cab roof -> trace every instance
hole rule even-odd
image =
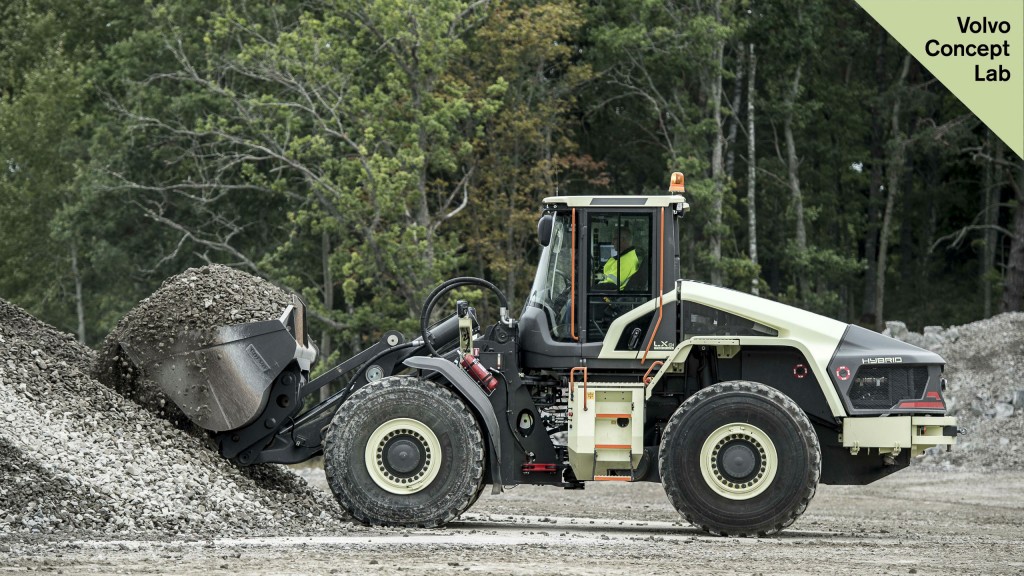
[[[674,194],[670,195],[646,196],[560,196],[548,197],[543,200],[545,206],[563,205],[570,207],[619,207],[623,208],[638,207],[666,207],[681,203],[685,205],[686,201],[682,195]]]

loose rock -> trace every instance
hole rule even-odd
[[[186,434],[88,376],[96,355],[72,337],[38,321],[0,298],[0,481],[0,535],[13,532],[51,533],[75,530],[98,534],[186,534],[208,537],[272,532],[301,534],[347,527],[335,501],[280,465],[266,465],[240,469],[208,450],[206,437]],[[36,374],[29,366],[46,365],[46,373]]]
[[[952,451],[926,455],[922,462],[943,467],[958,466],[967,469],[1024,469],[1024,398],[1020,386],[1020,374],[1024,366],[1024,312],[1003,314],[968,324],[941,330],[927,326],[924,336],[908,331],[901,339],[915,345],[926,345],[944,357],[947,363],[944,375],[949,386],[944,394],[948,413],[957,417],[959,426],[967,432],[958,439]]]
[[[93,377],[114,390],[181,428],[191,428],[188,419],[130,359],[123,348],[135,342],[168,343],[180,332],[204,332],[216,327],[278,318],[292,301],[291,295],[263,279],[223,265],[211,265],[200,268],[193,268],[166,280],[154,294],[143,300],[123,318],[105,340],[90,373]]]
[[[999,402],[995,404],[994,417],[997,419],[1005,419],[1011,417],[1014,413],[1014,409],[1012,405],[1008,403],[1004,402]]]

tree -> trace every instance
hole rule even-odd
[[[893,87],[894,92],[891,110],[890,140],[887,147],[887,162],[885,168],[887,185],[885,190],[886,200],[881,228],[877,261],[879,269],[876,273],[875,300],[875,328],[881,330],[884,325],[883,318],[885,285],[889,240],[892,224],[894,205],[899,192],[904,169],[905,157],[908,140],[901,127],[901,117],[902,91],[910,66],[911,58],[909,54],[904,56],[901,71]]]
[[[1015,205],[1011,240],[1002,300],[1001,310],[1005,312],[1024,310],[1024,159],[1018,158],[1011,165],[1012,169],[1007,171],[1012,174],[1009,183],[1014,193]]]
[[[1020,167],[947,90],[914,61],[901,81],[906,52],[857,5],[843,0],[726,0],[640,3],[527,0],[491,4],[485,0],[227,1],[222,2],[13,0],[0,7],[0,204],[0,295],[92,343],[164,278],[192,265],[215,261],[244,268],[304,293],[323,351],[337,356],[363,347],[386,328],[414,331],[422,294],[444,277],[471,274],[495,279],[515,302],[525,296],[538,248],[533,238],[538,202],[548,194],[662,193],[670,171],[685,171],[692,210],[682,234],[684,273],[876,327],[888,312],[913,325],[965,322],[1021,301]],[[746,132],[746,172],[736,167],[741,132]]]
[[[758,266],[757,245],[756,190],[756,147],[755,96],[756,64],[755,45],[751,42],[748,46],[747,109],[747,138],[748,142],[747,157],[748,170],[747,177],[748,242],[748,250],[750,259],[753,265]],[[759,279],[756,275],[751,281],[751,294],[759,295]]]
[[[114,29],[97,30],[89,27],[113,12],[110,3],[100,2],[90,10],[70,2],[14,2],[4,5],[0,26],[0,60],[6,63],[0,78],[0,155],[4,168],[0,176],[0,226],[5,232],[0,252],[0,293],[75,333],[82,344],[102,336],[92,330],[107,310],[107,299],[97,295],[94,289],[112,282],[94,271],[109,264],[101,247],[92,242],[92,220],[83,216],[81,208],[88,196],[86,188],[91,139],[102,121],[97,118],[99,103],[95,89],[97,52],[116,37],[119,23],[131,17],[135,10],[122,8],[119,17],[107,21]],[[68,26],[68,21],[77,22],[83,29]]]
[[[614,167],[612,187],[630,193],[663,191],[668,173],[679,169],[687,174],[687,193],[705,209],[694,214],[683,241],[692,248],[683,267],[694,277],[698,263],[712,281],[749,283],[752,267],[727,232],[738,219],[725,169],[726,145],[724,100],[725,86],[737,64],[737,55],[729,52],[741,27],[739,2],[721,1],[706,5],[700,2],[666,3],[610,3],[593,8],[596,25],[591,29],[589,59],[598,78],[586,100],[591,101],[588,119],[593,133],[586,136],[584,151]]]
[[[431,6],[384,0],[317,6],[292,18],[254,18],[244,7],[227,7],[211,19],[201,55],[173,38],[168,44],[179,67],[151,77],[166,94],[180,93],[176,100],[203,99],[207,112],[202,115],[148,109],[141,103],[121,109],[137,129],[163,142],[169,162],[191,167],[187,174],[172,174],[164,181],[144,182],[125,176],[124,187],[138,191],[137,203],[150,218],[180,233],[183,243],[214,251],[255,273],[297,281],[296,289],[318,284],[320,290],[306,289],[313,317],[328,329],[361,335],[358,341],[344,340],[343,353],[393,326],[413,330],[423,294],[442,278],[452,275],[459,261],[455,239],[441,227],[465,207],[472,170],[472,145],[465,126],[483,120],[494,106],[467,99],[468,86],[450,72],[465,50],[464,36],[481,23],[486,3],[434,2]],[[267,219],[291,230],[278,248],[241,241]],[[246,219],[255,201],[277,208],[276,214]],[[312,270],[322,271],[321,282],[304,282]]]
[[[475,256],[466,263],[478,275],[494,279],[511,301],[521,301],[527,293],[538,253],[535,233],[539,207],[544,196],[567,193],[585,183],[592,194],[605,184],[598,165],[587,157],[579,155],[571,137],[570,115],[578,89],[591,79],[590,67],[573,59],[578,45],[577,33],[585,21],[580,7],[573,1],[513,2],[496,6],[471,39],[466,61],[458,75],[470,82],[472,99],[485,102],[494,97],[495,112],[476,126],[477,134],[473,134],[474,170],[470,185],[479,192],[471,195],[456,225],[469,253]]]

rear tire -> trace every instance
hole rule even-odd
[[[354,519],[365,524],[393,526],[434,527],[446,524],[464,512],[479,493],[483,483],[484,443],[478,424],[461,399],[440,384],[411,377],[390,377],[364,386],[343,402],[329,427],[324,442],[325,473],[332,491],[340,504]]]
[[[673,415],[665,429],[660,449],[659,462],[662,480],[667,494],[674,507],[691,523],[710,533],[726,536],[761,536],[776,533],[789,526],[803,513],[814,494],[820,477],[820,449],[816,433],[803,411],[789,398],[777,390],[754,382],[735,381],[720,383],[702,390],[684,402]]]

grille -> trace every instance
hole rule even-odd
[[[928,367],[914,367],[892,366],[876,367],[859,367],[848,394],[853,407],[859,409],[888,409],[905,399],[919,399],[924,395],[928,378]]]

